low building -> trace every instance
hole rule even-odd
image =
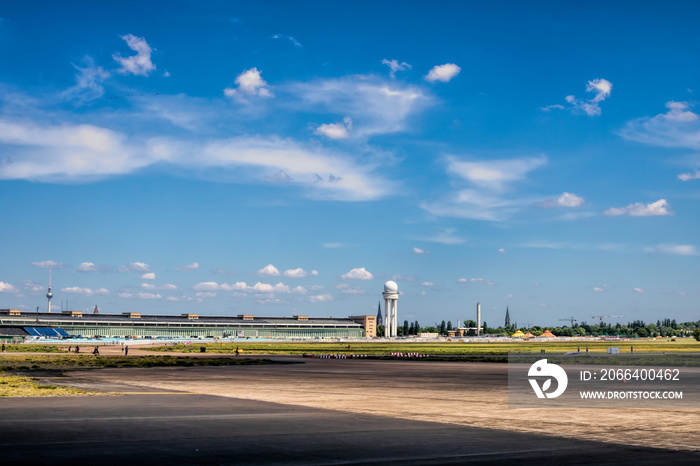
[[[376,336],[376,316],[357,316],[346,318],[320,318],[304,316],[284,317],[257,317],[247,314],[235,316],[203,316],[191,313],[178,315],[150,315],[137,312],[128,312],[120,314],[86,313],[79,311],[67,311],[59,313],[35,312],[26,312],[14,309],[1,309],[0,314],[0,325],[35,328],[40,327],[59,328],[71,335],[117,337],[189,337],[290,338],[359,338]]]

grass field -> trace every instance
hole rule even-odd
[[[180,357],[167,355],[141,356],[94,356],[86,354],[5,354],[0,355],[0,371],[18,371],[53,369],[61,369],[65,370],[76,369],[108,367],[112,368],[119,367],[163,367],[176,366],[180,367],[199,366],[211,366],[270,363],[267,359],[236,359],[228,357],[216,358],[202,358]]]
[[[564,342],[558,341],[517,341],[476,343],[452,342],[414,342],[408,341],[386,342],[336,343],[314,342],[269,342],[213,343],[187,345],[183,344],[148,348],[155,351],[200,352],[200,347],[205,346],[207,352],[231,354],[238,348],[242,354],[294,355],[309,354],[333,354],[381,356],[389,356],[393,353],[415,353],[434,356],[475,356],[480,355],[505,356],[511,353],[539,353],[543,350],[548,354],[562,354],[578,350],[601,354],[606,353],[608,347],[619,347],[621,353],[629,353],[632,346],[635,353],[651,353],[700,352],[700,342],[689,338],[675,340],[667,339],[660,340],[608,341]]]

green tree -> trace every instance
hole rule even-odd
[[[443,320],[440,325],[439,328],[439,334],[442,335],[446,335],[446,322]]]
[[[403,324],[403,334],[404,336],[409,335],[409,331],[410,327],[409,328],[409,323],[406,319]]]
[[[693,333],[693,335],[697,341],[700,341],[700,329],[696,329]]]

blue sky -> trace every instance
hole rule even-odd
[[[592,315],[625,315],[620,321],[660,319],[698,320],[700,282],[700,47],[698,2],[517,2],[320,2],[111,1],[91,2],[10,1],[0,5],[0,308],[45,309],[49,264],[53,274],[54,308],[118,312],[338,316],[376,313],[384,281],[394,279],[400,287],[399,318],[428,324],[472,318],[478,301],[489,325],[502,324],[507,305],[518,324],[558,325],[563,317],[592,322]]]

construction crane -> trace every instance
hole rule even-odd
[[[573,327],[575,322],[577,322],[577,319],[570,317],[571,318],[559,319],[559,321],[569,321],[571,325],[571,327]]]
[[[619,315],[598,315],[594,316],[591,316],[591,318],[598,318],[600,319],[599,322],[602,322],[602,319],[605,318],[622,318],[625,316]]]

